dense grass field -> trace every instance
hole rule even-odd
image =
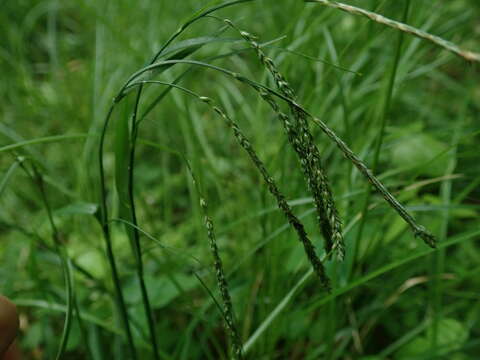
[[[480,55],[480,2],[476,0],[352,0],[347,3],[442,38],[423,39],[356,13],[328,6],[331,2],[260,0],[241,1],[9,0],[2,2],[0,18],[0,292],[16,302],[20,317],[19,345],[25,359],[363,359],[480,359]]]

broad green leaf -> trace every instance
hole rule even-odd
[[[443,175],[448,164],[448,157],[446,153],[448,148],[447,145],[437,140],[433,137],[425,133],[413,132],[401,138],[392,146],[391,153],[393,164],[398,167],[413,166],[418,166],[417,170],[420,175],[430,176],[434,177]]]
[[[103,278],[109,272],[105,265],[106,264],[103,256],[98,250],[92,249],[84,252],[79,255],[75,258],[78,265],[80,265],[84,268],[88,270],[91,274],[98,278]]]
[[[145,281],[148,289],[150,301],[152,308],[157,309],[164,307],[170,303],[181,294],[194,288],[198,283],[194,276],[189,276],[182,274],[174,274],[171,278],[164,276],[156,277],[152,275],[145,276]],[[141,302],[141,295],[137,279],[133,277],[126,287],[126,300],[132,304],[137,304]],[[180,289],[177,284],[182,284]]]
[[[419,355],[428,353],[431,346],[431,342],[427,338],[423,337],[417,337],[408,343],[399,350],[396,355],[394,359],[402,360],[406,360]]]
[[[469,332],[467,328],[461,323],[457,320],[452,318],[441,318],[438,323],[438,337],[437,341],[442,353],[445,353],[454,348],[462,345],[468,340],[469,336]],[[429,327],[427,332],[429,338],[432,336],[433,328]]]
[[[98,210],[98,204],[92,203],[78,202],[80,203],[74,203],[61,208],[56,210],[55,213],[57,215],[94,215]]]
[[[454,349],[460,347],[466,343],[469,337],[469,331],[464,325],[457,320],[452,318],[443,318],[438,321],[437,328],[437,343],[436,352],[438,356],[445,355]],[[424,336],[418,337],[414,339],[401,348],[397,353],[395,359],[404,360],[420,357],[423,355],[428,355],[432,350],[432,342],[433,324],[431,324],[427,329],[427,334]]]

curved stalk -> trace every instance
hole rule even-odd
[[[259,93],[264,92],[283,100],[296,109],[305,113],[335,144],[360,172],[381,194],[385,200],[402,218],[411,228],[415,236],[421,238],[425,243],[431,247],[436,247],[436,242],[435,237],[421,225],[419,225],[413,217],[393,195],[388,190],[373,173],[353,151],[348,146],[344,141],[321,120],[313,115],[304,108],[301,105],[280,93],[266,86],[237,73],[220,67],[199,61],[181,59],[183,60],[171,60],[161,61],[146,67],[138,71],[131,76],[124,85],[115,100],[117,102],[121,100],[126,94],[124,92],[129,86],[135,80],[147,71],[173,64],[189,64],[212,69],[235,79],[251,87]]]
[[[104,125],[100,137],[99,151],[98,153],[101,197],[100,204],[100,222],[103,232],[107,255],[107,257],[111,270],[115,291],[117,307],[119,307],[120,315],[127,340],[131,358],[134,360],[138,359],[137,358],[136,350],[128,318],[128,312],[123,295],[114,253],[112,243],[108,218],[108,210],[106,196],[105,174],[104,171],[103,155],[104,143],[107,129],[114,109],[115,101],[111,106],[104,121]]]

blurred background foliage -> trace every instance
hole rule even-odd
[[[295,298],[254,344],[247,357],[254,359],[477,359],[480,352],[480,255],[478,230],[480,201],[480,164],[478,159],[480,92],[478,67],[427,43],[406,35],[399,64],[377,175],[442,242],[462,236],[466,239],[403,264],[398,261],[428,250],[379,196],[374,193],[361,238],[356,237],[367,183],[318,128],[312,126],[346,227],[347,257],[344,263],[327,263],[336,290],[352,286],[328,302],[317,280],[312,277],[295,293]],[[76,299],[85,320],[73,324],[66,359],[127,359],[114,306],[110,271],[105,258],[101,230],[94,215],[98,201],[97,149],[99,132],[110,103],[128,76],[145,65],[182,22],[208,2],[188,0],[177,1],[5,0],[0,11],[0,147],[55,135],[79,135],[71,138],[29,145],[0,153],[0,291],[18,302],[21,318],[20,343],[27,359],[53,359],[61,333],[66,299],[60,263],[52,248],[49,224],[37,189],[19,167],[11,170],[17,154],[35,159],[45,175],[48,197],[70,258],[89,274],[75,270]],[[139,137],[166,148],[162,150],[139,144],[136,161],[136,200],[140,226],[159,241],[142,238],[148,287],[165,359],[228,359],[228,341],[220,314],[192,272],[196,271],[218,297],[198,199],[183,162],[168,149],[182,152],[188,158],[208,197],[242,338],[245,342],[297,284],[309,266],[301,247],[251,163],[223,123],[203,105],[174,90],[142,123]],[[371,164],[380,125],[398,33],[372,22],[317,5],[294,1],[263,0],[232,7],[217,13],[259,37],[259,42],[275,41],[265,48],[298,93],[299,102],[333,128],[367,164]],[[314,220],[313,205],[295,155],[289,148],[283,130],[267,106],[250,89],[212,71],[195,69],[182,79],[181,85],[215,99],[240,124],[306,225],[320,253],[323,241]],[[476,0],[412,0],[408,23],[473,50],[480,51],[480,2]],[[152,357],[129,242],[120,225],[114,225],[114,244],[126,298],[134,324],[134,335],[143,359]],[[272,82],[251,51],[242,51],[211,62],[272,86]],[[191,57],[205,59],[248,47],[234,31],[226,31]],[[357,0],[348,3],[400,20],[406,1]],[[222,24],[211,18],[196,23],[180,40],[218,34]],[[113,139],[109,132],[105,161],[111,202],[115,205]],[[187,69],[178,65],[161,76],[170,81]],[[162,90],[153,86],[147,90],[145,105]],[[131,100],[115,116],[122,117],[131,113]],[[357,73],[340,70],[323,61],[338,64]],[[365,279],[380,269],[378,276]]]

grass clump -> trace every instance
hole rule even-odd
[[[368,2],[358,7],[333,1],[285,2],[245,0],[214,2],[198,10],[198,2],[165,3],[146,0],[134,7],[123,1],[73,4],[44,0],[37,4],[29,0],[13,5],[9,2],[0,16],[5,42],[0,51],[5,78],[1,101],[0,146],[0,234],[3,238],[0,253],[0,290],[18,305],[22,319],[19,343],[28,358],[157,359],[365,359],[380,358],[404,359],[457,356],[460,360],[476,358],[479,318],[474,289],[478,288],[478,188],[480,173],[476,161],[478,84],[474,16],[480,9],[474,0],[454,0],[441,8],[418,3]],[[346,13],[370,18],[368,23]]]

